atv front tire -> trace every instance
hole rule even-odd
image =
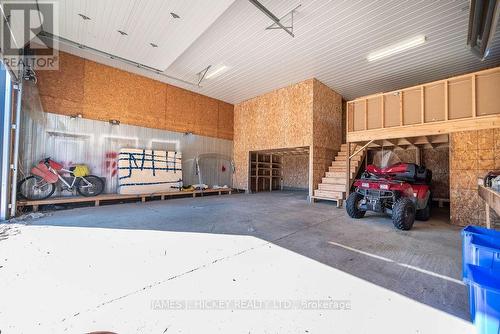
[[[409,230],[412,228],[415,218],[416,212],[414,203],[408,198],[404,197],[399,199],[394,203],[392,213],[392,218],[394,226],[398,229],[403,230]]]
[[[364,217],[364,216],[366,212],[367,211],[359,209],[359,203],[363,198],[363,196],[358,193],[355,192],[350,194],[346,202],[346,210],[348,214],[351,218],[359,219]]]

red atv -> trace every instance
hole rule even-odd
[[[415,219],[424,221],[430,219],[430,205],[431,199],[430,184],[432,176],[432,172],[424,167],[408,163],[397,163],[387,167],[378,167],[374,165],[368,165],[361,178],[354,182],[355,192],[351,193],[346,202],[346,210],[350,217],[358,219],[363,217],[367,211],[381,212],[391,214],[394,226],[401,230],[411,230]]]

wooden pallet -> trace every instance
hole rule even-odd
[[[219,195],[232,193],[232,188],[226,189],[213,189],[190,191],[167,192],[148,194],[104,194],[92,197],[83,197],[79,196],[50,198],[42,200],[22,200],[17,202],[18,207],[32,206],[34,212],[38,211],[39,205],[48,205],[74,203],[94,203],[95,206],[99,206],[101,202],[108,201],[114,201],[128,199],[135,199],[140,200],[145,203],[147,199],[159,199],[163,200],[170,197],[176,197],[191,196],[194,198],[198,196],[202,196],[205,194],[211,194],[216,193]]]
[[[447,202],[448,204],[450,201],[450,199],[448,198],[432,198],[432,201],[438,202],[438,206],[441,208],[445,206],[444,205],[443,203]]]

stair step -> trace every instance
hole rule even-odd
[[[346,166],[346,161],[345,159],[343,160],[336,160],[332,161],[331,167],[332,166],[336,165],[341,166]],[[357,158],[359,159],[352,158],[350,163],[352,167],[353,166],[355,165],[357,166],[361,163],[361,159]]]
[[[318,185],[319,190],[324,191],[343,192],[347,189],[346,188],[345,184],[335,184],[323,183]]]
[[[335,157],[335,161],[343,161],[345,165],[345,163],[347,158],[347,155],[338,155]],[[358,155],[355,156],[351,158],[351,161],[361,161],[363,157],[363,156],[358,154]]]
[[[340,164],[336,164],[329,167],[329,171],[341,171],[345,172],[347,169],[345,165],[346,164],[338,165]],[[350,166],[350,171],[353,172],[355,172],[357,170],[357,166],[353,165]]]
[[[343,171],[330,171],[325,173],[325,177],[328,178],[342,178],[346,179],[346,175],[345,170]],[[351,171],[351,178],[355,177],[354,176],[354,172]]]
[[[344,192],[329,191],[323,190],[315,190],[314,192],[314,196],[327,198],[338,199],[344,199]]]
[[[338,184],[345,185],[346,183],[346,178],[345,173],[342,173],[342,176],[336,177],[323,177],[322,179],[322,183],[334,184]]]

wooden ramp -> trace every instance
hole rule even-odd
[[[94,203],[95,206],[99,206],[101,202],[112,201],[117,201],[129,199],[134,199],[141,200],[141,202],[146,202],[146,200],[160,199],[162,200],[173,197],[193,197],[202,196],[205,194],[213,194],[215,193],[219,195],[232,193],[232,188],[222,189],[213,189],[190,191],[167,192],[148,194],[104,194],[92,197],[70,196],[72,197],[58,197],[41,200],[19,200],[16,206],[21,207],[31,206],[34,212],[38,211],[39,205],[69,204],[67,203]]]

